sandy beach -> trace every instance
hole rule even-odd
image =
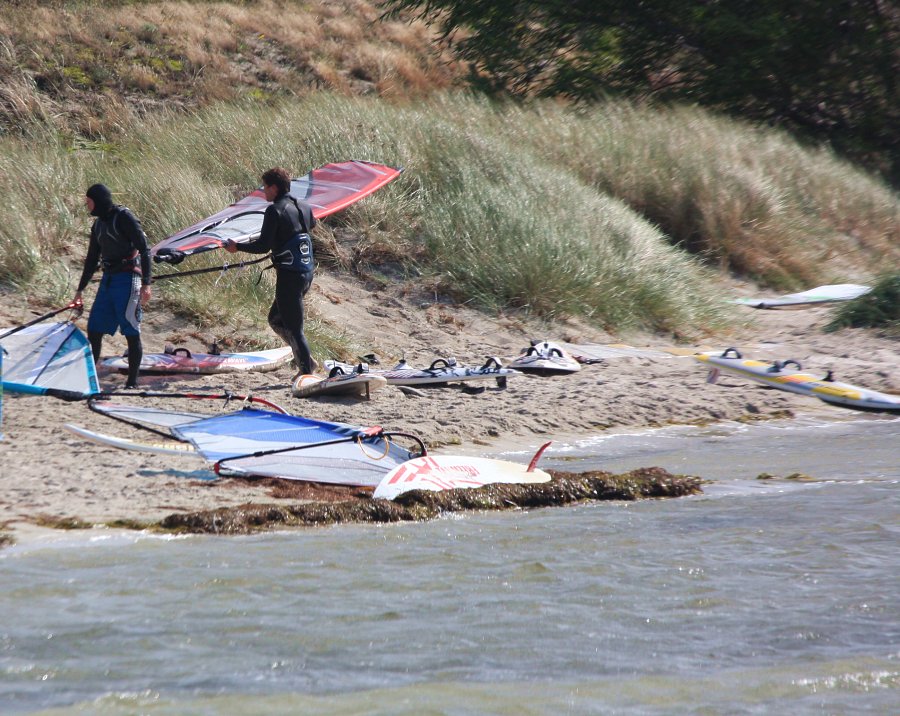
[[[313,315],[344,328],[362,350],[378,354],[386,365],[404,356],[412,366],[426,366],[437,357],[454,357],[461,363],[480,365],[488,355],[508,362],[535,338],[604,347],[626,345],[631,349],[608,349],[603,360],[565,377],[515,376],[503,390],[492,383],[475,395],[454,386],[426,389],[423,396],[409,396],[391,385],[373,394],[371,400],[294,398],[290,393],[291,367],[268,373],[143,377],[141,387],[153,391],[228,390],[271,399],[291,412],[309,417],[416,432],[434,452],[490,455],[511,447],[534,448],[549,440],[651,426],[781,418],[797,415],[846,413],[816,399],[765,388],[736,377],[723,376],[715,386],[705,382],[705,369],[689,354],[736,345],[748,358],[797,360],[810,373],[833,370],[837,379],[888,393],[900,393],[898,342],[861,329],[824,333],[831,307],[770,311],[739,307],[740,324],[729,333],[680,344],[647,335],[612,336],[574,321],[542,326],[516,316],[489,316],[468,308],[446,304],[401,284],[372,292],[347,277],[323,271],[317,278],[309,299]],[[270,482],[218,478],[199,457],[143,454],[103,447],[83,441],[62,428],[66,422],[125,437],[147,440],[147,434],[90,412],[84,403],[69,403],[46,397],[8,395],[4,395],[0,468],[0,526],[15,533],[38,523],[67,518],[101,525],[123,520],[152,521],[172,514],[254,502],[297,501],[301,497],[278,498]],[[144,352],[160,352],[168,342],[199,352],[208,348],[191,331],[151,302],[144,325]],[[34,314],[0,296],[0,325],[9,326],[24,322]],[[212,401],[179,401],[179,409],[217,411]],[[101,375],[101,388],[114,391],[125,382],[121,374]],[[114,355],[125,347],[118,335],[105,343],[105,355]],[[733,286],[734,296],[751,293],[747,286]]]

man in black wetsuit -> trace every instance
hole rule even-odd
[[[250,242],[239,244],[229,239],[224,246],[231,254],[239,250],[256,254],[271,252],[276,274],[275,298],[269,312],[268,321],[271,328],[292,348],[294,359],[300,374],[312,374],[318,366],[313,358],[303,332],[304,314],[303,298],[309,289],[313,280],[314,264],[310,232],[316,223],[310,206],[290,195],[290,176],[284,168],[275,167],[261,175],[266,199],[273,203],[266,208],[260,237]]]
[[[100,361],[103,334],[114,335],[118,328],[127,340],[129,369],[125,388],[135,388],[142,356],[140,325],[143,307],[151,297],[151,264],[148,243],[139,221],[128,208],[113,204],[111,191],[102,184],[94,184],[86,192],[85,203],[90,214],[96,217],[91,229],[89,244],[82,274],[73,301],[81,305],[83,292],[99,265],[104,270],[88,321],[88,336],[95,361]]]

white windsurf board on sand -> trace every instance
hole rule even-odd
[[[154,443],[146,443],[93,431],[76,425],[66,423],[63,427],[69,432],[90,442],[103,446],[138,452],[173,455],[195,455],[200,457],[191,443],[173,441]]]
[[[304,398],[327,395],[337,396],[370,397],[370,393],[383,387],[388,383],[383,377],[367,373],[349,372],[351,373],[338,373],[325,377],[309,374],[302,374],[294,380],[291,391],[294,396]]]
[[[576,344],[559,342],[562,347],[577,360],[581,359],[598,360],[625,358],[652,358],[667,357],[671,352],[665,349],[643,348],[622,344],[598,344],[594,343]]]
[[[497,358],[491,357],[480,367],[458,365],[454,358],[439,358],[433,361],[428,368],[414,368],[403,361],[390,369],[374,370],[365,363],[355,366],[334,361],[325,361],[326,368],[339,367],[347,372],[362,370],[363,374],[381,376],[389,385],[402,386],[433,385],[494,379],[500,387],[506,387],[506,379],[521,374],[516,370],[504,367]]]
[[[141,361],[140,369],[141,373],[186,373],[205,374],[252,371],[259,372],[266,372],[274,370],[288,363],[292,358],[292,350],[288,347],[267,350],[235,353],[193,353],[184,348],[176,348],[169,352],[144,354]],[[128,371],[127,355],[102,359],[99,365],[110,370]]]
[[[772,298],[738,298],[730,302],[761,309],[794,308],[802,308],[825,303],[848,301],[859,297],[873,290],[868,286],[853,284],[836,284],[822,286],[805,291]]]
[[[707,382],[715,384],[721,371],[736,375],[773,388],[818,398],[824,402],[858,410],[900,413],[900,396],[887,394],[835,380],[830,371],[823,377],[802,371],[800,364],[793,360],[768,362],[744,358],[735,348],[729,348],[724,351],[715,351],[696,354],[693,358],[707,365],[709,371]]]
[[[514,483],[525,484],[550,482],[551,475],[533,466],[550,443],[546,443],[536,452],[529,465],[491,458],[443,455],[418,457],[405,462],[391,470],[376,487],[373,498],[394,499],[399,495],[412,490],[437,491],[466,488],[476,488],[495,483]]]
[[[520,371],[536,373],[542,375],[563,374],[574,373],[581,369],[580,364],[560,344],[544,340],[546,341],[533,342],[524,352],[509,363],[509,367]]]

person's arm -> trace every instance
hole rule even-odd
[[[90,235],[88,250],[84,262],[82,274],[75,293],[74,302],[78,303],[82,303],[82,292],[88,284],[99,266],[100,254],[100,248],[99,243],[96,239],[92,228]]]

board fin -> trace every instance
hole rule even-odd
[[[545,450],[553,443],[550,441],[541,446],[536,452],[529,463],[526,472],[533,472],[535,469],[538,461],[542,455]]]

